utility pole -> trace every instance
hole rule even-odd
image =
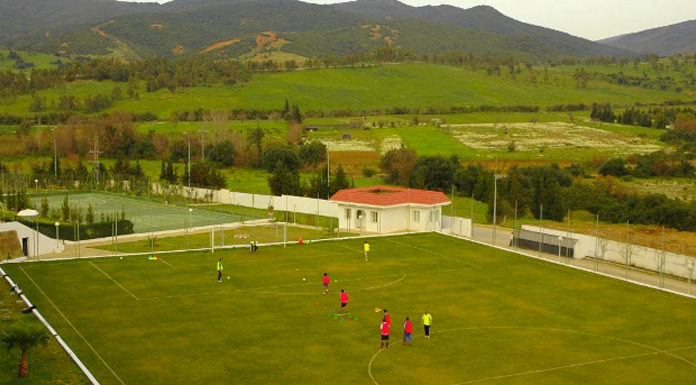
[[[327,199],[330,199],[330,155],[328,147],[327,148]]]
[[[202,154],[201,161],[202,163],[205,162],[205,134],[209,133],[208,132],[207,130],[200,130],[201,136],[201,150]]]
[[[53,135],[54,158],[54,181],[57,181],[57,146],[55,133],[55,129],[51,129],[51,131]]]
[[[191,184],[191,148],[190,139],[187,135],[188,151],[187,171],[188,177],[188,187],[190,190]]]
[[[92,160],[95,176],[96,184],[99,185],[99,154],[103,152],[99,151],[99,146],[98,135],[96,132],[94,135],[94,145],[93,149],[88,152],[93,155],[93,162]]]
[[[496,242],[496,233],[497,213],[497,183],[498,177],[499,177],[497,173],[498,169],[498,164],[497,155],[496,158],[495,164],[494,181],[494,193],[493,216],[493,244],[497,243]]]

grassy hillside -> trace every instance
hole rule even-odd
[[[482,71],[473,71],[465,68],[430,64],[402,64],[363,68],[347,68],[258,74],[248,83],[231,86],[226,85],[184,88],[171,91],[164,89],[148,94],[141,83],[140,99],[128,99],[117,101],[110,110],[123,110],[140,113],[151,112],[162,118],[168,118],[172,112],[198,109],[223,110],[240,108],[249,109],[281,109],[285,99],[298,104],[303,111],[366,110],[382,110],[396,107],[445,109],[454,106],[549,105],[575,103],[609,102],[621,105],[629,105],[637,102],[650,103],[661,103],[667,100],[684,99],[685,93],[624,86],[601,80],[590,80],[586,89],[576,87],[570,71],[564,69],[552,72],[548,82],[533,82],[521,75],[515,79],[505,76],[490,76]],[[80,99],[98,94],[110,94],[114,86],[126,87],[124,83],[81,81],[66,84],[64,88],[43,90],[37,94],[46,99],[48,112],[62,95],[72,95]],[[25,95],[0,102],[3,111],[10,113],[28,113],[32,96]]]
[[[598,41],[600,43],[614,47],[631,50],[641,53],[656,53],[660,55],[673,55],[681,53],[691,53],[696,52],[696,41],[692,38],[696,32],[696,20],[691,20],[671,25],[618,36],[605,39]]]
[[[22,69],[20,70],[43,69],[55,67],[57,63],[70,63],[70,58],[35,52],[21,51],[0,50],[0,71]]]

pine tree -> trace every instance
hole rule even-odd
[[[71,212],[69,204],[68,195],[65,195],[61,209],[62,213],[62,219],[65,221],[69,221],[71,217]]]
[[[93,207],[91,203],[89,203],[88,206],[86,214],[86,218],[85,218],[88,225],[90,225],[90,226],[94,224],[94,211]]]
[[[48,201],[46,197],[43,197],[41,201],[41,208],[40,213],[42,217],[48,217],[49,212],[50,210]]]

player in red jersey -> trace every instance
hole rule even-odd
[[[327,294],[329,289],[330,279],[328,275],[328,273],[324,273],[322,278],[323,288],[323,295]]]
[[[346,292],[342,289],[341,288],[340,300],[341,306],[341,310],[346,313],[346,309],[348,301],[348,296]]]
[[[380,349],[386,348],[385,347],[385,343],[388,350],[389,340],[390,326],[386,319],[386,317],[384,317],[380,328],[381,332],[381,345]]]

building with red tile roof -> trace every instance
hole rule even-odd
[[[339,217],[339,228],[349,231],[354,230],[366,232],[383,233],[402,231],[417,231],[440,230],[441,226],[442,207],[451,203],[447,196],[441,192],[386,186],[373,186],[368,187],[340,190],[329,199],[338,205]]]

